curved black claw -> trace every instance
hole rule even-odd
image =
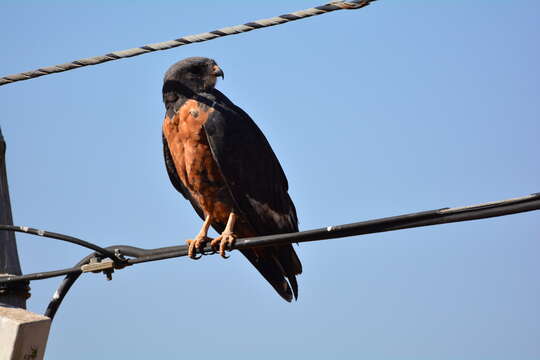
[[[230,256],[225,255],[225,252],[221,253],[220,245],[214,246],[213,244],[212,248],[212,252],[207,254],[212,255],[218,253],[219,253],[222,258],[226,259],[230,257]],[[224,250],[229,250],[230,252],[230,248],[228,249],[224,248]]]
[[[231,255],[226,255],[226,251],[232,251],[232,245],[234,245],[230,242],[228,241],[223,245],[223,249],[220,248],[220,254],[222,258],[227,259],[231,257]],[[234,234],[233,236],[235,236]],[[223,251],[221,251],[222,249]]]

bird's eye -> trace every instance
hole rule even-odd
[[[198,67],[194,67],[191,69],[191,73],[195,74],[196,75],[200,75],[204,72],[203,71],[202,67],[196,66]]]

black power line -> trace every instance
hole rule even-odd
[[[293,233],[237,239],[232,249],[242,249],[331,239],[412,228],[501,216],[540,209],[540,192],[528,196],[457,208],[446,208],[371,220]],[[172,258],[187,256],[187,246],[175,246],[153,249],[144,249],[123,245],[111,246],[104,248],[70,236],[34,229],[11,226],[0,225],[0,230],[21,231],[37,235],[58,239],[96,250],[96,252],[85,257],[72,268],[17,276],[8,276],[0,277],[0,285],[9,283],[33,280],[39,280],[58,276],[67,275],[55,294],[44,315],[53,318],[63,299],[73,284],[83,272],[104,272],[109,275],[115,269],[120,269],[126,266]],[[205,252],[209,253],[213,250],[207,245]],[[112,261],[102,260],[108,256]]]
[[[5,225],[0,225],[0,230],[6,230],[16,232],[20,232],[59,240],[71,243],[87,248],[105,256],[116,262],[120,263],[124,262],[115,253],[91,243],[87,242],[83,240],[66,235],[23,226]]]

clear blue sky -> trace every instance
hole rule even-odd
[[[162,75],[171,64],[189,55],[215,58],[227,76],[217,87],[250,114],[266,134],[286,171],[303,230],[442,207],[466,205],[540,192],[540,50],[540,4],[534,0],[421,1],[381,0],[362,10],[337,12],[285,25],[0,87],[1,127],[8,144],[8,170],[15,223],[74,235],[105,246],[120,243],[149,248],[181,244],[196,233],[202,222],[170,184],[163,165],[160,133],[164,110],[161,100]],[[95,274],[83,276],[70,292],[54,321],[47,351],[48,359],[146,359],[150,358],[247,359],[307,358],[316,359],[423,360],[540,359],[540,236],[538,211],[498,218],[299,245],[297,250],[304,266],[298,303],[286,304],[237,251],[226,261],[214,256],[196,262],[183,258],[133,267],[116,273],[112,283]],[[118,2],[16,1],[0,1],[1,76],[267,17],[322,4],[316,1],[154,1]],[[24,273],[70,267],[88,252],[70,244],[18,235]],[[60,279],[33,282],[29,309],[42,314]]]

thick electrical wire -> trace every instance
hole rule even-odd
[[[46,231],[28,227],[24,226],[4,225],[0,225],[0,230],[5,230],[30,234],[59,240],[71,243],[87,248],[105,256],[116,262],[120,263],[124,262],[115,253],[91,243],[85,241],[74,237],[53,232]]]
[[[325,240],[405,229],[495,217],[536,210],[540,210],[540,192],[528,196],[456,208],[445,208],[371,220],[327,227],[299,232],[237,239],[231,250],[240,250],[250,248]],[[92,244],[91,245],[100,249],[96,255],[115,252],[133,258],[117,260],[119,267],[179,257],[187,256],[187,246],[173,246],[154,249],[143,249],[125,245],[111,246],[104,249]],[[0,276],[0,284],[20,281],[39,280],[75,273],[81,272],[81,268],[77,266],[59,270],[21,275]],[[209,245],[204,249],[206,253],[212,253],[213,249]],[[44,238],[51,232],[33,229],[43,233]],[[8,226],[0,225],[0,230],[9,230]],[[71,238],[66,235],[62,235],[67,238]]]
[[[405,229],[487,218],[507,215],[540,209],[540,192],[523,197],[455,208],[446,208],[377,219],[292,233],[237,239],[232,249],[238,250],[257,247],[316,241]],[[175,246],[152,249],[144,249],[123,245],[117,245],[108,247],[85,257],[73,267],[65,269],[17,276],[8,276],[0,277],[0,284],[45,279],[58,276],[66,275],[46,310],[45,315],[53,318],[70,288],[83,272],[83,266],[98,258],[103,258],[105,253],[122,254],[121,262],[115,262],[111,269],[117,269],[136,264],[185,256],[187,255],[187,246]],[[34,229],[37,235],[45,236],[55,234],[57,239],[74,243],[62,237],[74,239],[64,235]],[[12,230],[5,226],[0,226],[0,230]],[[205,253],[211,252],[212,248],[206,247]]]

